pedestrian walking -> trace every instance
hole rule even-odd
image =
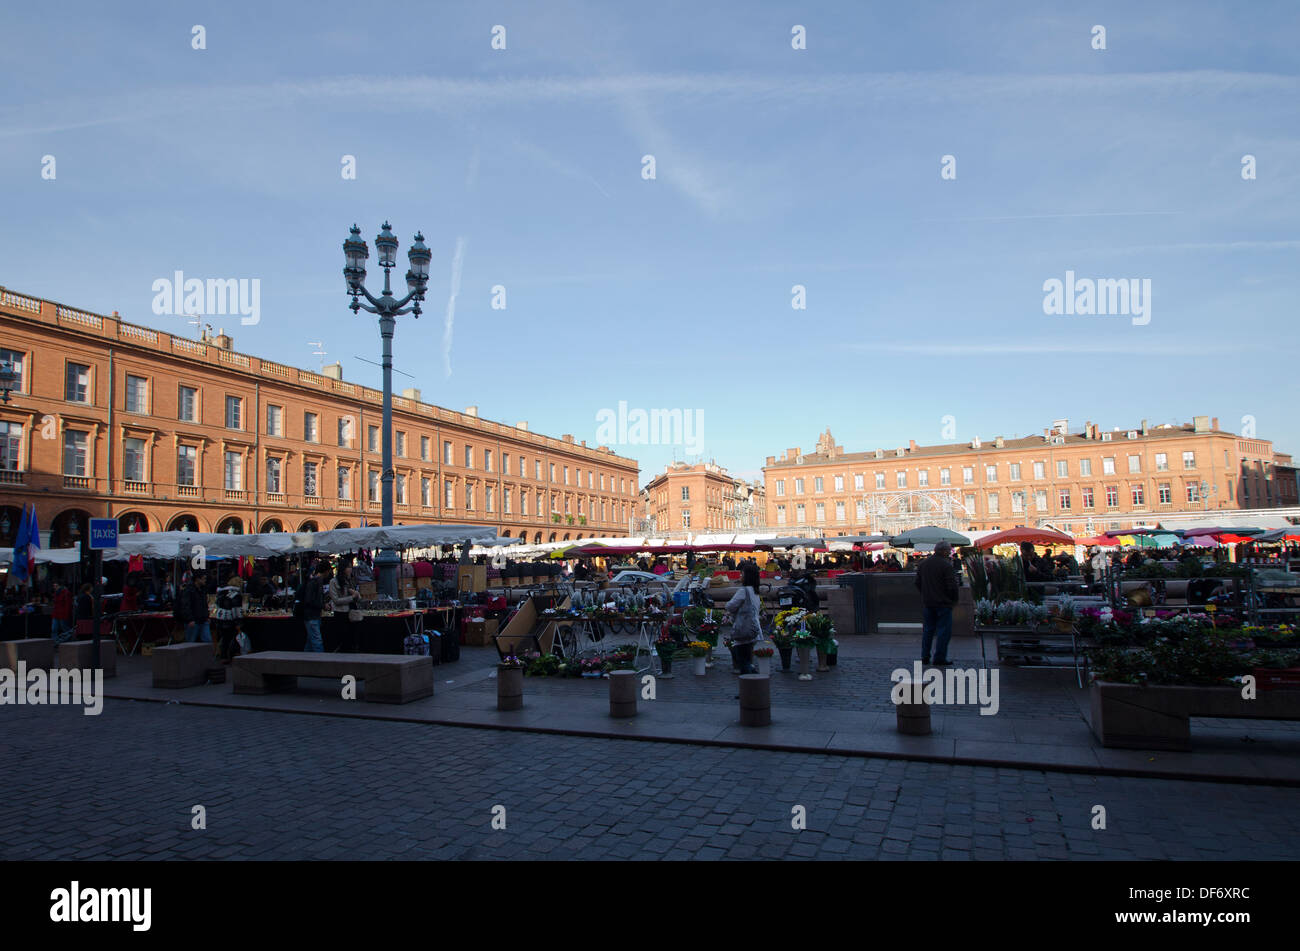
[[[306,652],[323,652],[324,648],[321,633],[321,618],[325,603],[325,587],[332,572],[328,564],[323,558],[316,566],[301,595],[302,612],[307,634]]]
[[[224,586],[217,591],[216,609],[214,615],[217,625],[220,654],[223,663],[229,664],[233,658],[236,642],[244,612],[244,583],[242,578],[237,575],[232,575]]]
[[[931,649],[933,645],[933,664],[940,666],[948,666],[947,652],[953,624],[953,608],[959,599],[960,584],[950,556],[951,544],[942,540],[936,546],[933,554],[919,565],[914,583],[921,593],[923,613],[922,663],[931,664]]]
[[[201,571],[196,571],[178,594],[178,616],[184,626],[185,642],[211,643],[208,603],[206,589],[206,573]]]
[[[752,650],[761,630],[759,616],[761,602],[759,593],[760,575],[756,565],[747,562],[742,569],[741,585],[725,606],[725,611],[732,621],[732,638],[737,670],[741,675],[755,672],[752,662]]]

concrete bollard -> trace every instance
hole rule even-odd
[[[932,733],[930,706],[914,695],[915,686],[913,681],[909,680],[901,682],[903,702],[896,705],[897,727],[898,732],[908,735],[928,735]]]
[[[48,637],[22,639],[0,642],[0,669],[18,670],[18,662],[24,662],[27,670],[41,669],[48,670],[54,667],[55,647],[53,640]]]
[[[740,726],[766,726],[771,724],[770,701],[770,677],[766,675],[746,674],[739,677]]]
[[[57,651],[57,664],[60,669],[92,669],[93,640],[75,640],[65,642],[59,645]],[[111,638],[100,638],[100,668],[105,679],[116,677],[117,649],[115,641]],[[211,656],[211,645],[204,645]]]
[[[523,707],[523,667],[509,665],[498,665],[498,688],[497,707],[499,711],[509,711],[518,710]]]
[[[609,673],[609,693],[610,713],[611,717],[622,718],[629,718],[637,715],[637,692],[638,680],[636,671],[624,670],[616,670]]]

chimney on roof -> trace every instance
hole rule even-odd
[[[233,340],[230,336],[225,334],[224,328],[220,328],[216,336],[210,340],[212,345],[220,349],[230,351],[232,348]]]
[[[915,439],[909,439],[909,447],[910,451],[916,451],[918,447]]]
[[[1219,418],[1214,416],[1211,420],[1211,428],[1215,431],[1219,431]]]
[[[465,408],[464,415],[474,417],[478,416],[478,406],[470,406]]]
[[[421,401],[421,390],[417,388],[404,388],[401,395],[405,398],[418,402]]]
[[[529,428],[529,425],[527,421],[518,421],[515,427],[526,432]]]
[[[574,443],[574,438],[572,434],[563,434],[561,438],[564,442],[570,443]]]
[[[337,362],[322,367],[321,373],[324,377],[338,381],[342,381],[342,367],[341,362]]]
[[[1083,434],[1084,438],[1090,440],[1094,438],[1093,425],[1092,421],[1086,421]]]
[[[1046,427],[1043,431],[1043,435],[1045,442],[1050,442],[1051,436],[1051,429]]]
[[[1208,431],[1209,425],[1209,416],[1193,416],[1193,432],[1204,432]]]
[[[1141,435],[1146,436],[1149,432],[1147,419],[1143,419],[1141,422],[1140,431]]]
[[[1004,448],[1004,440],[1002,436],[995,437],[995,448],[999,449]]]
[[[771,466],[775,465],[776,461],[775,456],[768,456],[766,459],[766,465]]]

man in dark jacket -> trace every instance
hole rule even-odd
[[[206,589],[206,574],[202,571],[196,571],[188,584],[184,585],[178,596],[178,614],[184,625],[186,642],[196,642],[211,643],[208,603]]]
[[[325,585],[331,573],[328,563],[323,558],[316,566],[301,595],[304,619],[307,632],[307,642],[305,650],[311,652],[324,652],[321,634],[321,617],[325,599]]]
[[[930,665],[932,642],[934,647],[933,664],[945,667],[949,662],[946,656],[953,625],[953,607],[958,602],[960,585],[953,563],[950,559],[951,545],[945,541],[936,545],[934,553],[918,567],[915,582],[923,601],[923,623],[922,662]]]

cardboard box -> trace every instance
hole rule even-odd
[[[472,646],[487,646],[493,643],[491,635],[496,633],[496,623],[492,622],[493,630],[489,634],[488,623],[485,619],[466,619],[465,624],[465,644]]]
[[[457,591],[470,591],[476,593],[485,591],[487,587],[486,565],[463,565],[457,567]]]
[[[367,583],[362,583],[357,586],[359,592],[363,599],[372,599],[376,597],[377,593],[377,584],[372,581]]]
[[[429,589],[432,585],[432,578],[428,577],[420,577],[415,579],[416,589],[419,590]]]

